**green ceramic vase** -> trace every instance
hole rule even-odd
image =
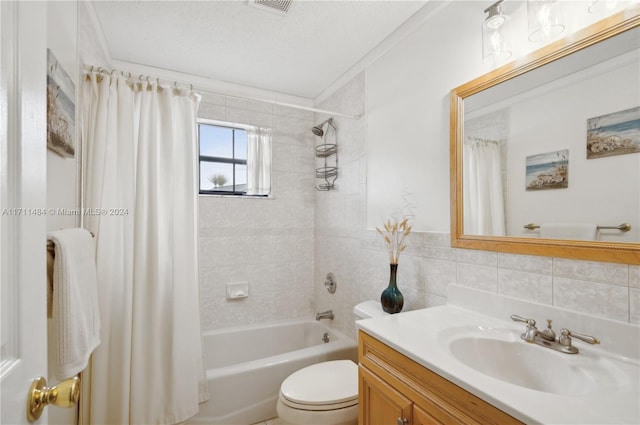
[[[384,311],[391,314],[399,313],[403,307],[404,299],[402,293],[398,290],[396,279],[398,264],[390,264],[390,273],[389,286],[381,293],[381,303]]]

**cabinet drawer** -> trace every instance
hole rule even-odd
[[[521,424],[521,422],[502,411],[405,356],[362,331],[358,332],[358,356],[361,366],[367,369],[412,401],[423,411],[425,416],[431,417],[436,421],[445,424],[470,424],[493,425]]]

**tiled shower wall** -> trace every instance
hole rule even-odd
[[[456,284],[558,307],[640,325],[640,266],[581,261],[450,248],[449,233],[415,233],[410,236],[408,249],[401,255],[398,271],[398,284],[405,297],[405,310],[446,303],[449,284]],[[358,302],[370,299],[378,300],[388,281],[388,258],[380,237],[374,230],[366,230],[366,116],[358,120],[337,118],[340,170],[336,191],[315,194],[315,261],[314,284],[315,307],[319,310],[333,308],[335,315],[334,325],[351,335],[355,335],[352,308]],[[357,114],[364,112],[366,90],[364,72],[320,104],[319,108]],[[322,285],[327,272],[333,272],[338,283],[337,292],[331,296]],[[316,122],[324,118],[317,116]]]
[[[272,128],[273,141],[272,154],[272,199],[208,196],[199,196],[200,234],[200,281],[203,330],[253,323],[310,316],[312,299],[314,198],[312,133],[313,117],[312,113],[265,103],[249,101],[225,96],[204,95],[199,110],[199,117]],[[251,295],[246,299],[227,300],[225,296],[226,283],[249,282]]]

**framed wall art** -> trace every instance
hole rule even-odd
[[[526,157],[526,190],[529,191],[566,188],[568,187],[568,174],[569,152],[567,149],[558,151],[534,155]]]
[[[640,106],[622,111],[587,119],[587,159],[591,159],[610,156],[627,154],[640,152]]]
[[[62,67],[50,49],[47,49],[47,148],[53,151],[64,157],[70,158],[74,157],[75,153],[75,86],[73,81]]]

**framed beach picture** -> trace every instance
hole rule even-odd
[[[569,150],[561,150],[548,153],[538,154],[526,157],[526,190],[531,191],[566,188],[568,187],[568,168]]]
[[[75,86],[72,80],[67,73],[62,67],[50,49],[47,49],[47,148],[53,151],[64,157],[72,158],[75,154]]]
[[[610,156],[627,154],[640,152],[640,107],[636,107],[617,112],[588,119],[587,122],[587,159],[591,159]]]

